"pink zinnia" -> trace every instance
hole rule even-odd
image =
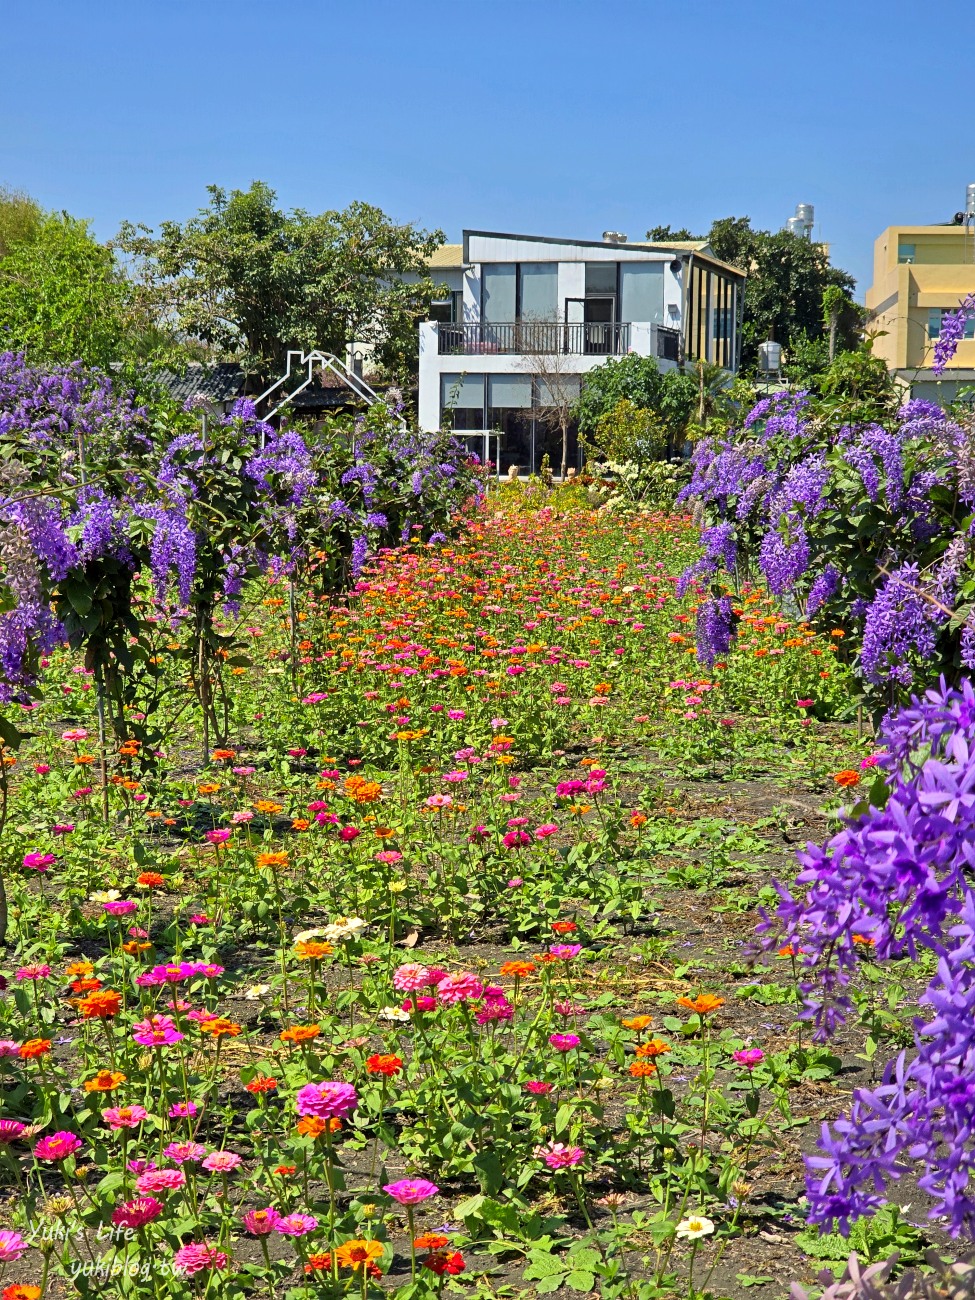
[[[18,1260],[28,1248],[29,1243],[17,1232],[3,1229],[0,1233],[0,1264]]]
[[[54,1134],[39,1140],[34,1147],[34,1154],[37,1159],[47,1161],[60,1161],[73,1154],[81,1148],[83,1142],[75,1135],[67,1131],[59,1131]]]
[[[270,1206],[262,1210],[251,1210],[244,1215],[242,1220],[246,1230],[251,1234],[257,1236],[265,1236],[274,1231],[282,1218],[277,1210]]]
[[[481,980],[474,974],[470,972],[461,972],[454,974],[449,974],[440,980],[436,986],[436,993],[439,1003],[447,1005],[479,999],[483,993],[483,985]]]
[[[534,1154],[545,1162],[548,1167],[554,1170],[569,1167],[573,1167],[583,1161],[585,1153],[581,1148],[560,1143],[551,1142],[546,1146],[536,1148]]]
[[[184,1142],[171,1142],[164,1150],[163,1154],[175,1163],[180,1165],[188,1161],[196,1162],[202,1160],[206,1153],[206,1146],[193,1141]]]
[[[552,1033],[549,1038],[550,1043],[558,1052],[567,1052],[579,1047],[581,1040],[576,1034]]]
[[[0,1058],[7,1057],[18,1056],[20,1045],[13,1040],[0,1039]]]
[[[732,1053],[733,1059],[751,1072],[764,1058],[765,1054],[763,1050],[758,1048],[745,1049],[738,1050]]]
[[[300,1213],[293,1213],[279,1218],[274,1226],[274,1230],[283,1235],[293,1237],[300,1237],[318,1228],[318,1220],[313,1216]]]
[[[176,1190],[186,1185],[186,1178],[181,1169],[149,1169],[137,1177],[135,1184],[135,1190],[139,1195],[152,1194],[162,1191]]]
[[[51,967],[46,964],[32,964],[18,969],[15,973],[15,978],[19,981],[32,981],[47,977],[51,972]]]
[[[132,1038],[136,1043],[146,1046],[171,1045],[183,1040],[184,1035],[176,1029],[175,1021],[171,1017],[164,1015],[154,1015],[134,1025]]]
[[[36,852],[32,852],[25,855],[23,859],[23,867],[40,871],[46,871],[56,860],[56,855],[50,853]]]
[[[173,1268],[176,1273],[186,1276],[191,1276],[205,1269],[216,1270],[223,1270],[228,1262],[228,1255],[207,1243],[186,1243],[176,1253],[173,1260]]]
[[[115,916],[129,915],[138,910],[138,903],[131,900],[114,900],[106,903],[102,904],[102,908],[108,915]]]
[[[155,1220],[163,1213],[163,1204],[154,1197],[149,1196],[137,1198],[126,1202],[115,1209],[112,1214],[112,1222],[115,1226],[132,1229],[138,1229]]]
[[[549,946],[549,951],[554,957],[564,960],[569,960],[579,955],[582,949],[581,944],[554,944]]]
[[[316,1083],[308,1083],[299,1090],[296,1096],[296,1110],[299,1115],[324,1119],[342,1118],[357,1108],[358,1100],[355,1088],[351,1085],[336,1081],[324,1081]]]
[[[13,1142],[20,1138],[26,1127],[23,1123],[12,1119],[0,1119],[0,1145],[5,1145]]]
[[[243,810],[232,813],[230,820],[235,824],[246,824],[253,820],[255,815],[253,811],[247,810]]]
[[[532,833],[519,829],[509,831],[502,837],[502,841],[505,847],[511,849],[519,849],[529,846],[533,841]]]
[[[550,1094],[554,1089],[554,1085],[550,1083],[542,1081],[529,1081],[524,1086],[526,1091],[533,1095],[541,1096]]]
[[[210,1172],[217,1173],[228,1173],[238,1168],[242,1163],[241,1157],[233,1152],[223,1150],[214,1152],[201,1161],[202,1167]]]
[[[168,1112],[169,1118],[194,1118],[198,1112],[198,1108],[196,1104],[192,1102],[181,1102],[172,1104]]]
[[[426,1179],[403,1179],[391,1184],[383,1186],[383,1190],[401,1205],[408,1206],[413,1206],[439,1193],[439,1187]]]
[[[214,829],[206,832],[205,837],[208,842],[215,845],[225,843],[231,836],[232,832],[228,829]]]
[[[428,968],[418,963],[406,963],[397,968],[393,975],[392,980],[393,987],[400,992],[411,992],[419,990],[427,985],[430,973]]]
[[[125,1128],[136,1128],[149,1117],[146,1109],[140,1105],[133,1105],[119,1108],[109,1108],[103,1111],[103,1120],[115,1131]]]

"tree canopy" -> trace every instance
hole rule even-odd
[[[80,360],[103,367],[125,355],[132,340],[128,318],[129,288],[115,266],[111,252],[92,237],[87,222],[62,214],[45,214],[24,196],[15,196],[12,203],[6,194],[0,202],[0,348],[25,352],[31,364]]]
[[[756,361],[759,342],[772,338],[788,349],[799,346],[800,341],[815,341],[825,336],[832,326],[835,343],[840,351],[857,347],[862,315],[850,296],[856,286],[853,276],[830,264],[827,247],[786,231],[771,232],[753,229],[748,216],[719,219],[713,223],[707,240],[716,257],[749,272],[745,288],[742,362],[746,367]],[[833,323],[824,317],[824,301],[832,304]],[[840,290],[840,300],[828,294],[829,289]]]
[[[344,210],[313,215],[299,208],[287,213],[278,206],[275,191],[257,180],[245,191],[208,187],[210,202],[186,223],[163,222],[157,236],[146,228],[124,224],[115,245],[132,259],[131,271],[142,295],[160,320],[175,320],[186,335],[200,340],[219,356],[238,358],[260,375],[280,371],[289,348],[318,348],[341,355],[353,341],[373,345],[377,359],[391,372],[402,376],[416,358],[417,324],[438,291],[426,268],[430,257],[443,240],[443,234],[395,223],[377,207],[357,201]]]
[[[669,444],[672,449],[683,440],[683,432],[692,416],[698,396],[698,384],[692,375],[676,370],[661,373],[655,359],[631,353],[618,359],[612,359],[588,372],[575,411],[581,434],[595,434],[601,419],[610,414],[623,399],[639,410],[653,412],[667,431]]]

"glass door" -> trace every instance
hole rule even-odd
[[[616,310],[616,296],[587,296],[584,302],[585,341],[583,350],[588,354],[608,355],[614,352],[613,341]]]

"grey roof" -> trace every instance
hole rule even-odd
[[[197,363],[190,363],[182,374],[166,370],[160,373],[158,377],[161,384],[176,401],[185,402],[200,394],[212,403],[221,403],[232,400],[241,394],[246,373],[235,363],[223,363],[210,367]]]

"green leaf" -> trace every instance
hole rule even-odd
[[[575,1270],[568,1275],[566,1279],[566,1285],[570,1288],[578,1292],[587,1293],[593,1290],[595,1283],[595,1279],[592,1273],[582,1270]]]

